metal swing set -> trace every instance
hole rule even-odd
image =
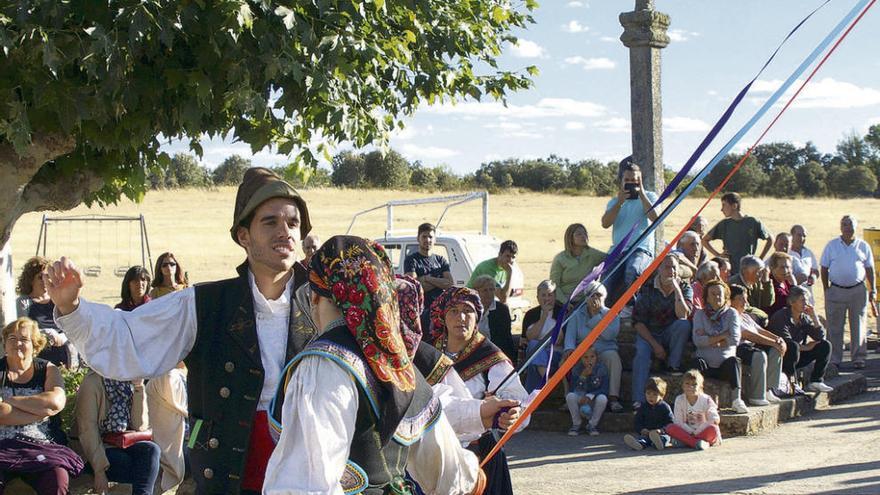
[[[84,226],[84,235],[79,239],[84,239],[86,252],[91,251],[93,230],[97,230],[97,259],[87,259],[88,264],[83,267],[83,275],[90,277],[99,277],[104,269],[104,249],[102,236],[104,223],[113,224],[115,237],[113,275],[122,278],[132,265],[133,230],[137,224],[141,256],[141,265],[149,270],[152,266],[152,259],[144,216],[120,216],[91,214],[61,217],[51,217],[43,215],[35,254],[47,257],[51,226],[57,226],[58,232],[50,237],[53,244],[53,255],[61,252],[62,233],[60,227],[65,224],[67,228],[66,249],[71,249],[74,244],[73,227],[78,224]],[[120,259],[120,224],[126,224],[128,228],[128,255],[124,264]],[[97,223],[97,229],[89,228]]]

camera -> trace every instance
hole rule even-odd
[[[638,186],[638,184],[634,183],[626,183],[624,184],[624,188],[628,193],[628,199],[637,199],[638,197],[638,193],[636,190]]]

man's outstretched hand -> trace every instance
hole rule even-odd
[[[52,301],[61,314],[64,315],[71,313],[78,307],[79,301],[79,295],[83,284],[80,272],[70,259],[63,257],[48,267],[47,274],[43,276],[45,285]]]

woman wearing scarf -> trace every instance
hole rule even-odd
[[[477,399],[483,399],[492,392],[499,398],[522,402],[529,396],[516,375],[502,389],[495,391],[514,369],[508,357],[477,330],[477,323],[482,315],[483,307],[476,291],[458,286],[446,289],[432,304],[431,311],[432,334],[434,346],[454,361],[454,368],[464,381],[471,395]],[[512,485],[505,455],[503,451],[496,454],[485,467],[487,478],[486,494],[512,494]],[[470,442],[470,448],[483,458],[496,443],[492,431],[465,439]],[[520,412],[519,406],[498,415],[498,426],[513,425]],[[528,426],[528,420],[521,427]]]
[[[311,258],[309,278],[312,320],[324,332],[290,363],[284,373],[285,393],[282,411],[283,431],[269,461],[263,490],[265,494],[347,493],[382,494],[412,494],[412,488],[405,478],[407,471],[426,493],[449,494],[481,493],[486,481],[473,455],[460,447],[454,433],[430,387],[414,367],[401,334],[399,313],[391,264],[382,246],[354,236],[337,236],[328,240]]]
[[[703,290],[704,307],[695,312],[693,320],[693,339],[696,349],[697,367],[705,377],[717,379],[727,382],[732,389],[734,399],[731,407],[738,413],[747,413],[748,409],[741,397],[741,364],[735,353],[741,339],[740,317],[737,311],[730,306],[730,288],[723,282],[716,279],[705,283]]]

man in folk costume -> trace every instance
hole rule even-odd
[[[486,481],[475,456],[461,447],[428,383],[414,367],[402,334],[393,273],[388,256],[380,245],[356,236],[337,236],[328,240],[313,256],[310,263],[311,317],[322,333],[285,369],[285,395],[281,413],[283,428],[268,467],[264,493],[293,495],[318,493],[411,494],[413,489],[405,477],[407,472],[429,494],[454,494],[481,493]]]
[[[499,388],[514,369],[508,357],[477,330],[477,323],[482,315],[483,309],[478,293],[470,288],[453,287],[445,290],[432,304],[431,311],[432,335],[435,347],[453,360],[454,368],[463,380],[472,397],[476,399],[483,399],[491,394],[503,399],[515,400],[519,404],[526,400],[528,396],[517,375],[510,379],[503,387]],[[485,493],[503,495],[512,494],[512,484],[504,451],[500,451],[486,464],[487,486]],[[478,433],[463,438],[469,443],[468,447],[483,459],[496,443],[494,433],[490,432]],[[519,407],[515,407],[498,416],[498,426],[503,429],[513,425],[521,412]],[[529,424],[526,419],[519,430]]]
[[[314,337],[314,330],[302,323],[302,315],[291,297],[297,286],[305,283],[307,270],[297,261],[296,248],[311,228],[307,204],[297,191],[267,168],[252,168],[247,171],[237,192],[231,236],[248,254],[236,278],[202,284],[173,293],[130,312],[113,311],[110,307],[81,299],[82,276],[71,260],[63,258],[48,269],[47,288],[56,308],[56,321],[99,374],[113,379],[126,380],[163,375],[183,360],[189,370],[188,377],[191,463],[198,494],[260,493],[273,442],[268,431],[267,411],[279,381],[282,367]]]

